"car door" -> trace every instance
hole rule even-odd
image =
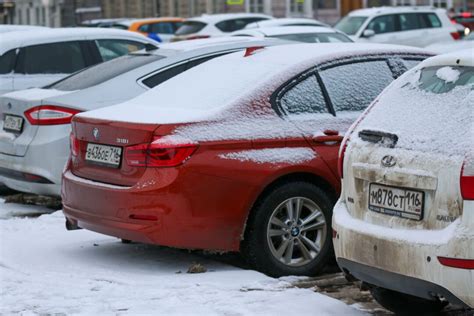
[[[411,46],[424,47],[427,42],[426,38],[429,36],[428,29],[423,27],[419,18],[419,14],[415,13],[402,13],[397,15],[400,31],[397,44],[407,45]]]
[[[370,30],[374,31],[374,35],[370,37],[363,37],[363,33],[362,33],[360,41],[372,42],[377,43],[381,43],[398,44],[400,39],[399,38],[399,32],[397,32],[398,28],[397,15],[393,14],[388,15],[384,15],[378,16],[372,19],[367,25],[366,30]]]
[[[16,62],[17,54],[17,49],[13,49],[6,52],[0,56],[0,95],[7,93],[13,90],[13,74],[14,66]]]
[[[25,89],[33,87],[42,87],[63,78],[67,75],[82,69],[90,65],[89,61],[86,58],[84,49],[85,41],[69,41],[63,42],[51,43],[22,47],[19,52],[17,62],[15,66],[13,78],[13,90]]]

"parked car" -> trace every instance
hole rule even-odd
[[[171,17],[165,18],[153,18],[132,20],[128,22],[129,24],[128,30],[140,33],[159,42],[169,42],[177,30],[183,23],[184,19],[175,17]]]
[[[459,51],[467,49],[471,49],[472,50],[474,56],[474,33],[471,33],[470,35],[458,41],[443,42],[430,45],[425,48],[438,54],[440,54],[452,52]]]
[[[263,14],[247,13],[239,13],[237,14],[225,14],[203,15],[200,17],[189,18],[184,21],[181,27],[179,27],[171,41],[176,41],[206,38],[217,36],[223,36],[229,33],[242,29],[247,25],[254,22],[272,19],[272,17]]]
[[[474,308],[474,216],[474,169],[473,130],[474,56],[470,50],[445,55],[441,55],[427,60],[398,80],[380,95],[347,134],[340,153],[342,193],[334,209],[332,235],[338,264],[346,274],[368,284],[375,299],[386,308],[404,315],[433,315],[448,303]]]
[[[265,28],[269,27],[290,26],[318,26],[329,27],[329,25],[314,19],[304,18],[280,18],[276,19],[264,20],[247,24],[244,29]]]
[[[176,75],[210,59],[253,46],[268,46],[287,43],[286,41],[272,40],[259,40],[251,38],[223,38],[208,39],[162,45],[159,49],[147,52],[138,52],[90,67],[42,89],[22,90],[7,94],[0,98],[0,130],[12,116],[19,124],[17,129],[3,129],[0,135],[0,179],[6,186],[19,191],[38,194],[60,196],[61,174],[70,154],[69,149],[70,120],[75,113],[100,108],[125,101],[141,94]],[[47,115],[44,120],[40,119],[42,115]]]
[[[0,34],[9,32],[18,31],[29,31],[36,30],[49,29],[46,27],[39,26],[21,25],[13,25],[7,24],[9,25],[2,24],[4,25],[0,25]]]
[[[384,7],[355,10],[350,13],[335,25],[335,28],[343,32],[352,37],[354,41],[365,42],[386,43],[424,47],[433,43],[457,40],[460,36],[456,28],[450,21],[444,9],[439,9],[427,7],[409,7]]]
[[[467,28],[471,31],[474,31],[474,14],[470,12],[463,12],[458,14],[457,14],[452,17],[451,20],[455,23],[461,24]]]
[[[372,99],[406,69],[416,64],[428,55],[422,51],[405,47],[340,43],[336,44],[297,44],[263,48],[255,47],[211,60],[179,75],[138,97],[118,105],[78,114],[72,119],[71,156],[63,176],[62,197],[68,229],[84,228],[125,239],[182,248],[221,251],[241,251],[252,266],[272,276],[290,275],[308,275],[318,273],[332,255],[331,224],[332,208],[338,196],[340,184],[337,174],[337,151],[345,131]]]
[[[82,21],[79,26],[82,27],[93,27],[106,28],[110,28],[112,27],[126,30],[129,27],[123,26],[125,27],[120,27],[122,24],[131,19],[121,18],[111,18],[109,19],[95,19]],[[117,27],[115,26],[120,25]]]
[[[109,29],[81,28],[62,28],[23,32],[11,32],[3,34],[0,43],[0,95],[11,91],[20,90],[32,87],[38,87],[47,85],[79,70],[101,62],[115,58],[136,50],[142,49],[148,44],[156,46],[156,42],[139,34],[124,31]]]
[[[232,36],[266,38],[275,38],[300,42],[313,43],[322,43],[353,42],[347,35],[330,28],[325,27],[303,26],[289,26],[285,27],[268,27],[252,29],[245,29],[231,33]]]

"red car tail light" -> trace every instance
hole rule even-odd
[[[71,154],[73,157],[77,157],[79,152],[79,142],[78,140],[72,132],[70,134],[70,148]]]
[[[31,125],[52,125],[69,124],[73,116],[81,111],[76,110],[74,109],[57,106],[46,105],[42,105],[31,108],[24,112],[25,116]]]
[[[466,162],[465,162],[461,170],[460,185],[461,190],[461,194],[464,200],[474,200],[474,174],[467,175],[465,171],[466,167]]]
[[[457,32],[451,32],[450,34],[454,40],[459,40],[461,37],[461,35]]]
[[[125,160],[127,165],[135,167],[174,167],[183,164],[197,149],[198,145],[190,141],[181,141],[178,143],[171,143],[163,142],[161,137],[155,137],[151,143],[135,145],[127,147],[125,151]]]
[[[439,262],[443,265],[446,266],[455,268],[466,269],[474,269],[474,259],[466,259],[454,258],[442,257],[438,257]]]

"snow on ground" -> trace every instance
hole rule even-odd
[[[277,315],[286,312],[297,315],[364,315],[359,311],[341,302],[307,289],[291,288],[291,278],[273,279],[255,271],[245,270],[184,251],[141,244],[123,244],[117,239],[84,230],[65,231],[63,214],[59,212],[34,218],[10,217],[15,214],[30,213],[34,207],[6,204],[0,201],[0,242],[0,315],[17,313],[28,314],[149,314],[182,315]],[[202,263],[209,271],[201,274],[186,274],[187,269],[194,262]]]

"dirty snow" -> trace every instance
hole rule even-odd
[[[273,279],[255,271],[245,270],[209,259],[200,255],[162,247],[139,244],[121,244],[119,240],[84,230],[67,232],[64,227],[64,218],[61,212],[34,218],[10,218],[13,209],[30,212],[32,207],[0,203],[0,213],[4,219],[0,221],[0,314],[54,314],[111,315],[134,314],[191,315],[277,315],[286,309],[297,315],[366,315],[353,307],[308,289],[291,288],[291,278]],[[195,262],[204,265],[208,272],[199,274],[186,274],[187,269]]]
[[[458,80],[460,75],[460,71],[452,68],[453,67],[446,66],[448,67],[443,67],[437,70],[436,75],[439,79],[443,80],[448,83],[454,83]]]
[[[248,161],[255,162],[260,164],[267,163],[272,163],[276,164],[281,163],[296,164],[305,162],[314,159],[316,156],[315,152],[312,149],[303,147],[299,148],[290,148],[280,148],[262,149],[248,150],[220,155],[219,157],[225,159],[230,159],[242,161]]]

